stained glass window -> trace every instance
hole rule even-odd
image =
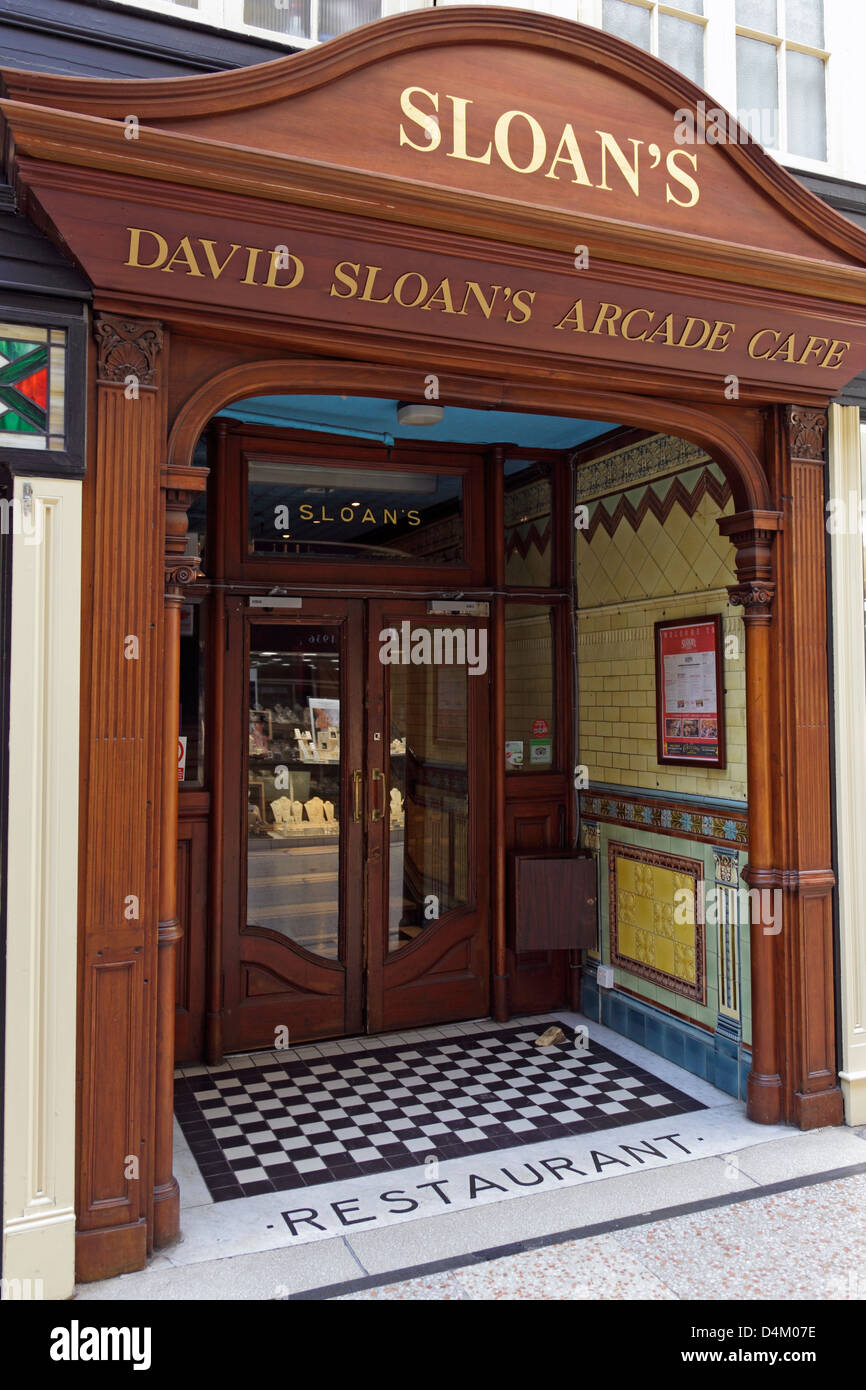
[[[0,323],[0,448],[7,447],[60,451],[66,448],[65,387],[67,343],[64,329]]]

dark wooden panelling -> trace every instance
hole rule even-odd
[[[527,773],[507,777],[506,844],[509,860],[515,852],[527,853],[562,849],[566,820],[565,777]],[[515,1013],[542,1011],[566,1003],[567,951],[536,951],[517,954],[511,948],[507,951],[510,1012]]]

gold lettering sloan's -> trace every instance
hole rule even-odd
[[[398,144],[420,154],[439,152],[447,158],[487,167],[499,165],[518,175],[533,175],[608,192],[627,192],[639,200],[651,186],[653,171],[659,169],[659,196],[676,208],[691,209],[699,202],[698,155],[673,144],[664,154],[657,144],[595,128],[579,137],[571,121],[546,126],[533,112],[516,108],[492,114],[467,97],[410,85],[399,94]]]

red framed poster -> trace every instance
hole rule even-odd
[[[726,767],[724,733],[724,687],[722,677],[722,619],[719,615],[683,621],[660,621],[655,624],[655,658],[657,713],[657,755],[659,764],[700,765],[722,768]]]

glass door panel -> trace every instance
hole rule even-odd
[[[340,632],[333,626],[252,624],[250,634],[248,713],[247,925],[278,933],[310,953],[333,961],[340,957],[340,823],[341,789],[340,701]]]
[[[433,616],[424,600],[395,598],[369,601],[366,742],[367,818],[366,969],[367,1029],[373,1032],[483,1016],[490,1005],[488,815],[490,734],[486,620],[476,615]]]
[[[449,912],[468,901],[469,866],[468,683],[467,666],[396,664],[385,667],[388,681],[389,740],[388,821],[388,952],[397,951]]]
[[[557,770],[555,712],[555,611],[550,605],[523,603],[506,603],[505,608],[505,767],[509,773],[547,772]]]
[[[489,1004],[489,891],[487,819],[489,740],[485,623],[450,619],[431,660],[384,660],[382,629],[411,627],[424,638],[439,628],[422,601],[302,598],[307,617],[250,614],[245,598],[227,598],[226,701],[221,733],[227,793],[221,846],[225,1049],[236,1051],[412,1026],[485,1015]],[[458,657],[447,658],[452,641]]]

